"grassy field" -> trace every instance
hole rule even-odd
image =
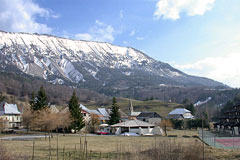
[[[179,107],[181,105],[174,103],[170,103],[164,102],[157,100],[142,101],[132,100],[133,108],[134,106],[134,111],[153,111],[158,113],[162,116],[164,117],[168,115],[169,112],[175,108]],[[119,108],[127,114],[128,112],[129,99],[125,98],[117,98],[117,101]],[[85,105],[91,109],[95,109],[101,106],[97,106],[95,102],[89,102],[85,104],[83,105]],[[109,104],[103,107],[110,108],[111,108],[111,102],[109,102]]]
[[[190,136],[197,135],[197,131],[169,131],[168,134],[174,135],[178,135],[178,138],[168,137],[133,137],[111,136],[86,136],[88,155],[89,156],[91,150],[91,159],[100,159],[100,152],[102,159],[110,158],[108,159],[114,158],[117,152],[121,151],[121,153],[137,153],[140,151],[142,152],[153,146],[156,142],[162,144],[170,144],[177,145],[175,144],[187,145],[185,146],[194,144],[199,147],[199,153],[201,157],[202,148],[202,144],[199,139],[195,138],[183,138],[182,135],[186,135]],[[65,159],[70,152],[72,158],[75,153],[75,157],[78,157],[79,150],[83,150],[83,143],[85,138],[83,135],[73,134],[69,134],[65,136],[60,134],[58,135],[54,135],[50,142],[51,154],[52,159],[57,159],[57,143],[58,145],[59,159],[63,159],[63,148],[65,148],[64,153],[66,154]],[[24,141],[16,140],[10,141],[2,140],[0,143],[4,145],[7,149],[9,151],[13,154],[25,156],[31,158],[33,151],[33,141]],[[220,160],[227,159],[240,159],[240,154],[239,150],[231,150],[215,149],[205,145],[205,153],[206,159],[216,159]],[[49,143],[48,139],[41,138],[43,139],[35,139],[34,159],[48,159],[50,154],[49,149]],[[76,151],[74,150],[76,145]]]

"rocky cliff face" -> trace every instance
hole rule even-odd
[[[171,85],[184,87],[193,86],[204,86],[209,87],[224,86],[223,84],[206,78],[191,76],[184,73],[170,66],[169,64],[158,61],[133,48],[116,46],[108,43],[73,40],[46,35],[19,33],[11,33],[0,31],[0,68],[4,71],[13,71],[19,73],[23,72],[30,75],[40,77],[52,83],[67,84],[79,87],[86,87],[96,89],[96,88],[109,87],[116,89],[138,88],[160,86],[171,86]]]

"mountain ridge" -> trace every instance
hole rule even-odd
[[[176,86],[189,87],[193,86],[214,87],[227,87],[227,86],[219,82],[207,78],[188,75],[166,63],[156,60],[144,53],[132,47],[124,47],[115,45],[105,42],[100,42],[77,40],[69,39],[50,35],[40,34],[20,33],[0,31],[0,69],[5,70],[14,71],[14,67],[20,71],[27,74],[40,77],[52,83],[67,84],[78,87],[84,87],[96,90],[107,88],[111,88],[119,90],[123,89],[143,87],[154,87],[163,85],[170,86]]]

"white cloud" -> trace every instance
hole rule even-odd
[[[135,30],[132,30],[129,34],[129,36],[134,36],[135,34]]]
[[[77,34],[74,36],[78,39],[84,40],[88,40],[89,41],[93,39],[93,38],[90,34],[86,33],[82,34]]]
[[[80,39],[92,41],[111,42],[110,43],[114,41],[114,36],[113,36],[115,32],[114,28],[110,25],[108,25],[98,20],[97,19],[94,26],[90,28],[88,33],[80,33],[75,35],[75,38]]]
[[[190,64],[181,65],[173,64],[173,66],[189,74],[207,77],[224,83],[233,87],[240,87],[240,64],[239,66],[240,53],[235,53],[231,54],[228,54],[223,56],[215,57],[208,57],[204,59],[198,61],[194,63]]]
[[[33,32],[42,33],[49,33],[53,30],[45,24],[39,23],[35,20],[37,16],[41,17],[50,18],[48,17],[54,18],[58,18],[59,16],[50,11],[46,9],[42,8],[37,4],[31,0],[10,0],[12,1],[6,0],[0,0],[0,29],[2,30],[14,32],[26,32],[35,33]]]
[[[142,37],[136,37],[137,40],[144,40],[144,38]]]
[[[120,17],[122,20],[123,16],[123,10],[120,10]]]
[[[180,18],[180,13],[184,12],[185,13],[189,16],[199,15],[203,15],[206,11],[211,10],[215,1],[216,0],[159,0],[157,4],[156,5],[156,9],[154,13],[154,17],[157,19],[163,18],[164,19],[169,19],[176,20]]]

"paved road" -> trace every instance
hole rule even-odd
[[[0,140],[31,140],[39,138],[45,138],[45,136],[43,135],[25,135],[21,136],[14,136],[4,137],[0,138]]]

